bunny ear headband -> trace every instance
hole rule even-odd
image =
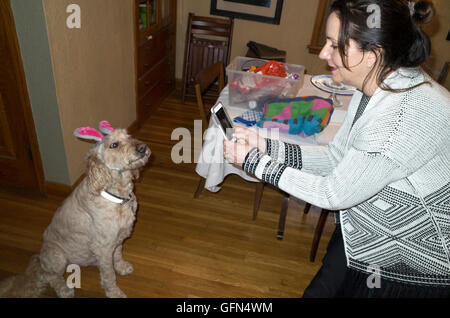
[[[97,130],[93,128],[89,127],[81,127],[74,130],[74,136],[84,139],[93,140],[97,141],[96,146],[101,145],[101,150],[99,159],[106,165],[109,169],[118,171],[120,177],[122,177],[122,173],[120,169],[115,167],[112,167],[105,163],[103,156],[104,148],[104,136]],[[99,124],[99,129],[103,134],[108,135],[114,132],[115,130],[108,121],[103,120]]]
[[[98,142],[102,142],[104,140],[104,136],[97,130],[95,128],[87,127],[81,127],[74,130],[74,134],[75,136],[83,139],[94,140]],[[99,129],[103,134],[108,135],[114,132],[114,129],[108,121],[104,120],[99,123]]]

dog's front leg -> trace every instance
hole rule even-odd
[[[113,263],[113,251],[112,249],[102,255],[99,255],[98,261],[98,265],[100,273],[101,281],[101,285],[105,290],[106,296],[110,298],[127,298],[126,294],[117,286],[115,273]]]
[[[122,254],[122,244],[121,244],[115,249],[114,254],[114,267],[116,272],[120,275],[127,275],[132,273],[134,269],[133,268],[132,264],[124,260]]]

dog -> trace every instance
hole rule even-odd
[[[33,255],[24,274],[8,278],[0,283],[0,297],[38,297],[48,284],[54,289],[58,297],[74,297],[74,289],[67,286],[64,276],[68,264],[76,264],[80,266],[97,266],[100,272],[101,282],[107,297],[126,297],[125,293],[117,286],[115,273],[125,275],[133,273],[133,266],[122,258],[122,242],[131,235],[136,216],[137,200],[133,192],[134,182],[139,176],[139,170],[147,164],[151,152],[147,145],[131,137],[125,129],[115,129],[106,121],[101,121],[99,127],[105,138],[98,130],[88,127],[77,128],[74,133],[78,137],[97,141],[96,145],[88,152],[86,177],[56,211],[50,224],[43,233],[43,243],[39,255]]]

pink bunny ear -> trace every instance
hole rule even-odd
[[[88,139],[98,141],[102,141],[104,138],[102,134],[95,129],[90,127],[82,127],[75,129],[74,134],[77,137],[84,139]]]
[[[114,132],[114,129],[108,121],[104,120],[99,123],[99,130],[104,134],[108,135]]]

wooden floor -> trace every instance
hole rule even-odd
[[[233,175],[225,179],[221,192],[213,193],[204,190],[199,199],[193,199],[199,178],[195,171],[195,163],[174,164],[171,159],[171,149],[179,140],[171,140],[172,131],[178,127],[188,128],[193,135],[194,119],[199,119],[194,99],[181,105],[175,93],[166,99],[137,134],[138,138],[146,142],[153,151],[151,161],[136,186],[136,193],[140,203],[137,220],[133,235],[124,245],[124,258],[133,263],[135,271],[132,275],[117,278],[119,287],[130,297],[300,297],[319,268],[327,243],[334,228],[333,218],[329,217],[324,231],[315,262],[311,264],[309,257],[313,233],[320,211],[313,207],[308,215],[303,215],[303,205],[301,201],[291,200],[288,212],[284,240],[276,240],[278,220],[283,196],[274,189],[266,187],[257,220],[252,221],[252,208],[255,185]],[[46,198],[30,194],[21,194],[5,189],[0,191],[0,279],[23,271],[30,256],[40,250],[43,232],[63,198],[54,197]],[[76,297],[104,297],[97,268],[89,267],[81,269],[81,289],[76,289]],[[45,296],[54,297],[54,293],[49,289]]]

